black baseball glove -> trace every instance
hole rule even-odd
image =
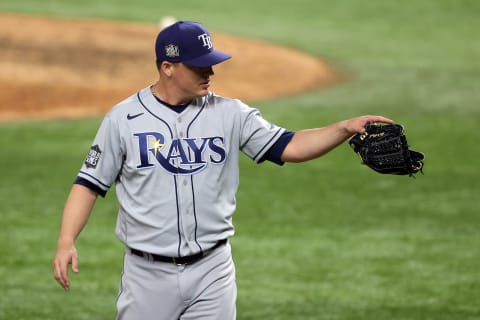
[[[385,174],[407,175],[412,176],[418,172],[422,173],[424,154],[416,151],[410,150],[405,136],[403,126],[396,124],[380,124],[367,124],[365,128],[366,132],[363,134],[356,134],[349,140],[349,144],[360,157],[363,164],[380,173]]]

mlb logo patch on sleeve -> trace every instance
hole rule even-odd
[[[85,163],[86,167],[89,168],[96,168],[97,165],[99,160],[102,153],[102,152],[98,145],[93,145],[95,146],[92,146],[86,158]]]

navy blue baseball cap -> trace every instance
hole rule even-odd
[[[162,30],[157,37],[155,45],[155,49],[157,61],[181,62],[187,65],[195,67],[208,67],[220,63],[232,57],[229,54],[214,50],[210,33],[201,23],[189,21],[179,21]]]

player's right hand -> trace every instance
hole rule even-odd
[[[59,244],[58,248],[53,261],[53,271],[55,280],[67,291],[70,289],[71,284],[68,272],[68,265],[72,265],[72,270],[75,274],[79,272],[78,263],[78,254],[76,249],[74,245],[67,245],[67,246]]]

